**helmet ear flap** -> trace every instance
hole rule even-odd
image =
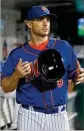
[[[48,49],[43,51],[39,54],[38,59],[38,70],[43,78],[47,81],[49,82],[53,82],[57,81],[62,78],[65,72],[65,70],[63,62],[60,54],[57,50],[53,49]]]

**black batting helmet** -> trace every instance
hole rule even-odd
[[[65,72],[64,64],[63,63],[60,53],[55,49],[48,49],[43,51],[39,54],[38,59],[38,70],[43,78],[47,81],[52,82],[59,81],[57,80],[61,79]]]

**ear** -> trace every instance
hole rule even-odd
[[[26,27],[31,28],[32,26],[31,21],[29,21],[25,20],[24,23],[28,26]]]

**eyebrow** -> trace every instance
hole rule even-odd
[[[48,16],[41,16],[43,17],[33,19],[32,21],[38,20],[46,18],[51,18]]]

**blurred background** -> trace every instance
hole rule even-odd
[[[1,14],[0,15],[0,76],[3,66],[4,62],[6,61],[7,57],[11,50],[22,44],[30,38],[29,33],[25,26],[24,21],[26,15],[26,11],[32,7],[34,5],[44,5],[49,8],[50,12],[56,14],[57,16],[57,20],[53,20],[51,25],[51,29],[50,36],[55,37],[58,39],[63,39],[68,41],[73,47],[76,53],[78,59],[82,67],[84,67],[84,0],[1,0],[0,7]],[[68,115],[70,126],[72,130],[84,130],[84,84],[77,85],[73,86],[69,80],[68,96],[68,100],[67,107]],[[0,87],[0,126],[1,130],[17,130],[17,118],[18,110],[20,105],[17,104],[15,99],[16,95],[16,91],[15,91],[11,93],[4,93]]]

